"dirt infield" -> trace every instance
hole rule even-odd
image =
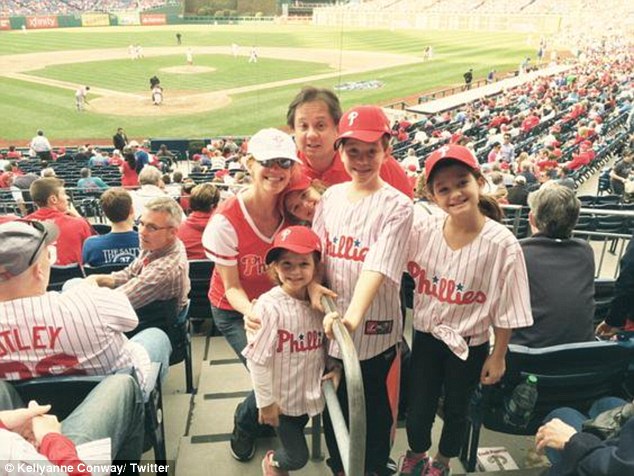
[[[420,62],[420,58],[413,56],[363,51],[265,47],[258,49],[258,57],[288,60],[321,62],[330,65],[334,72],[292,79],[204,93],[187,91],[175,92],[165,91],[164,102],[159,106],[153,106],[148,90],[148,96],[94,87],[89,91],[99,97],[91,100],[88,110],[92,113],[141,117],[148,117],[195,114],[222,108],[230,104],[232,95],[295,84],[306,84],[314,81],[336,77],[343,74],[360,73]],[[0,56],[0,75],[38,84],[44,84],[75,91],[81,84],[32,76],[23,73],[53,65],[80,63],[95,61],[123,59],[129,59],[127,48],[62,51],[4,56]],[[155,57],[182,54],[182,47],[144,48],[144,57]],[[172,72],[180,74],[196,74],[214,69],[191,65],[168,68]],[[197,47],[196,54],[231,54],[229,47]],[[248,56],[242,55],[246,61]]]

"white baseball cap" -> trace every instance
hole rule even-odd
[[[297,156],[297,151],[296,146],[291,136],[277,129],[271,128],[267,128],[259,131],[251,137],[248,143],[248,152],[253,156],[255,160],[262,162],[272,159],[289,159],[299,163],[302,163]]]

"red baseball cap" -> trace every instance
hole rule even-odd
[[[464,164],[473,169],[479,169],[479,165],[477,160],[471,150],[466,147],[454,144],[449,144],[441,147],[428,156],[425,162],[425,176],[428,181],[436,165],[445,160],[450,159],[455,160]]]
[[[308,254],[316,251],[321,254],[322,249],[320,239],[310,228],[303,226],[290,226],[279,232],[275,237],[273,245],[266,254],[265,260],[266,264],[270,264],[271,262],[276,260],[279,255],[284,249],[299,254]]]
[[[382,136],[387,134],[391,136],[392,132],[388,118],[380,107],[367,105],[353,108],[346,112],[340,119],[338,128],[339,134],[334,144],[335,149],[338,147],[342,139],[351,138],[370,143],[378,141]]]
[[[299,174],[292,175],[291,179],[289,183],[285,189],[283,193],[285,195],[291,192],[296,191],[302,191],[308,189],[312,183],[312,179],[301,173]]]

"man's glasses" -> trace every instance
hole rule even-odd
[[[162,226],[164,227],[153,225],[155,224],[145,224],[143,221],[139,220],[138,225],[139,226],[145,228],[149,233],[153,233],[164,229],[175,228],[172,226]]]
[[[275,159],[270,159],[263,161],[258,161],[263,167],[267,168],[271,168],[275,165],[283,169],[288,169],[293,165],[293,160],[286,158],[277,158]]]

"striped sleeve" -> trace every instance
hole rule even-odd
[[[379,272],[397,284],[400,283],[407,256],[407,247],[413,220],[413,208],[412,204],[403,200],[399,200],[396,205],[387,214],[387,218],[384,222],[377,240],[371,246],[364,260],[363,270]]]
[[[202,238],[202,242],[205,253],[208,258],[218,264],[225,266],[236,266],[238,263],[238,239],[236,231],[227,218],[220,214],[215,214],[209,221],[204,231]]]
[[[493,313],[493,326],[501,328],[512,328],[527,327],[533,325],[533,320],[530,299],[530,292],[525,261],[521,247],[515,238],[507,245],[506,256],[500,282],[501,287],[496,312]]]
[[[278,313],[274,306],[270,303],[265,302],[266,298],[259,298],[254,307],[254,314],[260,317],[262,322],[262,326],[251,341],[243,351],[244,357],[260,365],[267,365],[273,354],[273,348],[277,339],[278,329]]]

